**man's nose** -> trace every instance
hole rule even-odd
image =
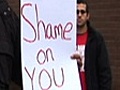
[[[81,16],[82,15],[80,11],[78,15]]]
[[[79,17],[81,17],[82,14],[79,12],[80,13],[76,15]]]

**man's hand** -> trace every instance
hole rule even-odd
[[[82,65],[82,60],[80,56],[80,54],[76,53],[72,55],[71,58],[71,59],[76,60],[77,60],[78,64],[79,62],[80,68]]]

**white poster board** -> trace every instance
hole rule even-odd
[[[70,55],[75,51],[76,45],[76,0],[21,0],[21,39],[22,65],[23,85],[23,89],[26,90],[81,90],[81,89],[78,72],[77,65],[76,61],[70,59]]]

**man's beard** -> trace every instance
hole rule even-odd
[[[87,24],[85,23],[84,23],[80,25],[78,24],[77,23],[77,28],[82,28]]]

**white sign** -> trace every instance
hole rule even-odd
[[[23,85],[23,89],[26,90],[81,90],[77,65],[76,61],[70,59],[70,55],[75,51],[76,45],[76,1],[74,0],[21,0],[21,35],[22,61],[22,65]]]

